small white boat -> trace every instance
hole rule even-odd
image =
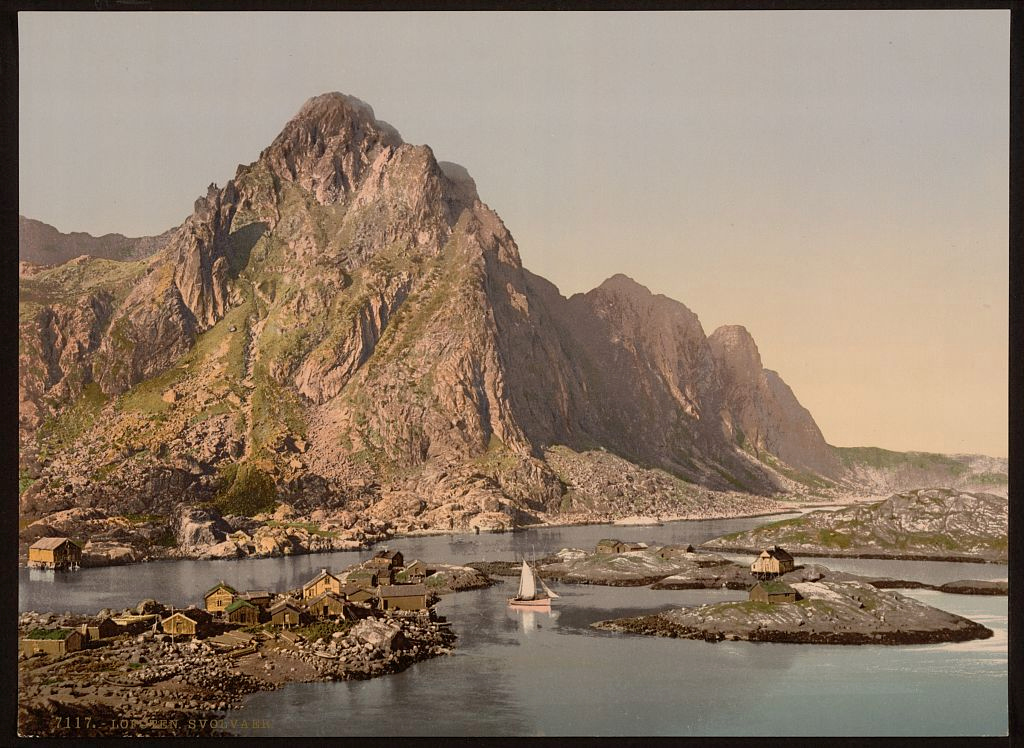
[[[514,607],[541,609],[550,609],[551,600],[560,597],[546,585],[535,573],[524,559],[518,591],[515,597],[508,599],[509,606]],[[538,583],[542,591],[537,590]]]

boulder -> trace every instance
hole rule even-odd
[[[232,532],[232,527],[226,523],[219,513],[212,509],[183,506],[174,520],[173,524],[178,545],[181,550],[187,555],[198,555],[206,550],[208,546],[212,546],[223,542],[227,534]]]
[[[396,651],[406,648],[407,642],[398,623],[372,618],[362,620],[351,629],[350,636],[359,642],[363,643],[367,650],[378,649],[387,652]]]
[[[236,558],[242,555],[240,550],[236,543],[226,539],[225,541],[209,547],[206,552],[207,556],[212,559],[225,559]]]

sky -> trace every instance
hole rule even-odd
[[[239,165],[252,162],[310,96],[336,90],[362,98],[409,143],[430,145],[437,158],[465,166],[516,239],[524,266],[554,282],[565,295],[587,291],[618,271],[690,307],[708,334],[722,324],[743,324],[755,337],[765,366],[781,374],[833,445],[1007,456],[1009,12],[957,11],[799,11],[614,13],[19,13],[20,213],[68,231],[154,235],[181,222],[211,181],[223,185]]]

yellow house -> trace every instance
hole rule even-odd
[[[381,585],[377,595],[381,602],[381,610],[427,610],[427,588],[422,584],[400,584],[398,585]]]
[[[205,611],[189,608],[186,612],[179,611],[162,620],[161,625],[164,633],[175,635],[182,635],[195,636],[202,633],[208,626],[211,617]]]
[[[238,591],[221,581],[218,584],[206,592],[204,596],[204,602],[206,610],[212,613],[219,613],[225,610],[235,599]]]
[[[28,553],[28,566],[33,568],[56,569],[74,569],[80,565],[82,556],[82,548],[74,541],[65,537],[43,537],[30,546]]]
[[[753,574],[763,576],[776,576],[794,570],[795,566],[793,557],[783,549],[776,545],[771,549],[763,550],[759,556],[751,565],[750,569]]]
[[[316,597],[326,592],[331,592],[340,595],[342,586],[340,580],[324,568],[317,576],[303,585],[302,596],[305,601]]]
[[[84,648],[85,644],[85,638],[79,630],[65,628],[51,629],[43,629],[37,628],[27,634],[21,641],[21,649],[25,654],[30,656],[38,651],[50,655],[61,655]]]

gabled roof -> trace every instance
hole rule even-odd
[[[374,558],[394,559],[403,554],[399,551],[382,550],[375,554]]]
[[[174,618],[179,617],[184,618],[190,621],[195,624],[197,624],[200,622],[197,618],[185,613],[186,612],[178,611],[174,613],[161,620],[165,622]]]
[[[303,590],[314,585],[322,579],[329,577],[333,579],[340,584],[340,580],[334,575],[324,568],[318,575],[303,585]]]
[[[71,539],[66,537],[45,537],[38,540],[29,547],[33,549],[50,550],[55,550],[66,543],[70,543],[80,548],[78,543]]]
[[[246,600],[242,599],[237,599],[225,608],[225,612],[230,613],[243,607],[247,607],[255,609],[256,607]]]
[[[234,588],[222,581],[221,580],[218,584],[208,590],[204,595],[204,599],[209,596],[213,593],[220,589],[224,589],[234,596],[237,592]]]
[[[379,587],[378,594],[380,598],[391,597],[398,597],[418,595],[427,595],[427,588],[422,584],[401,584],[399,585],[382,585]]]
[[[302,612],[299,606],[294,600],[287,598],[278,601],[269,608],[270,613],[275,613],[287,607],[292,609],[298,612]]]
[[[266,590],[249,590],[244,593],[244,596],[249,598],[258,597],[270,597],[271,593]]]
[[[343,595],[348,596],[367,589],[366,587],[355,582],[349,582],[342,587],[341,591]]]
[[[772,548],[763,550],[762,555],[766,554],[779,560],[794,561],[793,556],[777,545]]]

